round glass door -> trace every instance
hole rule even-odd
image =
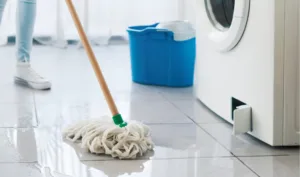
[[[237,45],[241,38],[243,34],[247,24],[248,17],[250,5],[250,0],[205,0],[205,3],[208,17],[213,27],[212,33],[209,36],[216,44],[219,50],[224,51],[229,51],[233,49]]]

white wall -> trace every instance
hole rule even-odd
[[[126,28],[131,25],[142,25],[151,24],[155,22],[164,21],[175,20],[179,19],[181,12],[177,11],[182,9],[180,6],[182,2],[187,0],[128,0],[127,1],[121,0],[74,0],[74,4],[83,23],[84,6],[84,2],[88,2],[88,30],[89,35],[94,36],[108,35],[111,31],[115,35],[127,35]],[[55,0],[38,0],[37,7],[37,15],[34,36],[49,36],[56,35],[58,26],[60,26],[64,31],[66,39],[73,38],[78,38],[78,35],[67,7],[65,1]],[[2,36],[15,35],[15,21],[17,0],[9,0],[5,9],[2,24],[0,30],[0,40]],[[61,20],[62,24],[57,24],[57,17]]]
[[[196,23],[196,0],[182,0],[183,2],[183,10],[184,8],[183,16],[184,20],[186,20],[190,21],[195,27]]]

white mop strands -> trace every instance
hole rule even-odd
[[[151,139],[150,134],[150,129],[145,125],[141,123],[134,121],[129,122],[127,126],[122,128],[118,127],[111,121],[109,117],[105,117],[104,119],[96,120],[87,120],[79,122],[67,128],[63,133],[64,138],[71,141],[75,143],[81,144],[81,147],[88,149],[91,153],[98,154],[103,154],[110,155],[115,158],[124,159],[134,159],[140,156],[142,156],[148,151],[153,150],[154,144]]]

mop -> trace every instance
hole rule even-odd
[[[154,148],[154,144],[151,139],[149,127],[137,121],[125,122],[122,117],[117,108],[106,83],[94,54],[81,24],[74,6],[71,0],[66,0],[66,2],[80,37],[99,83],[113,117],[112,118],[105,116],[98,120],[83,120],[70,126],[63,131],[63,137],[72,142],[77,144],[81,144],[81,147],[87,149],[90,153],[110,155],[115,158],[124,159],[134,159],[143,155]]]

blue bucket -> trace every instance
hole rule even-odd
[[[153,85],[173,87],[185,87],[192,86],[194,82],[194,71],[196,52],[196,40],[193,38],[183,41],[174,41],[174,32],[164,29],[159,29],[155,27],[159,24],[158,23],[147,26],[133,26],[128,28],[130,50],[132,78],[133,82],[148,85]]]

